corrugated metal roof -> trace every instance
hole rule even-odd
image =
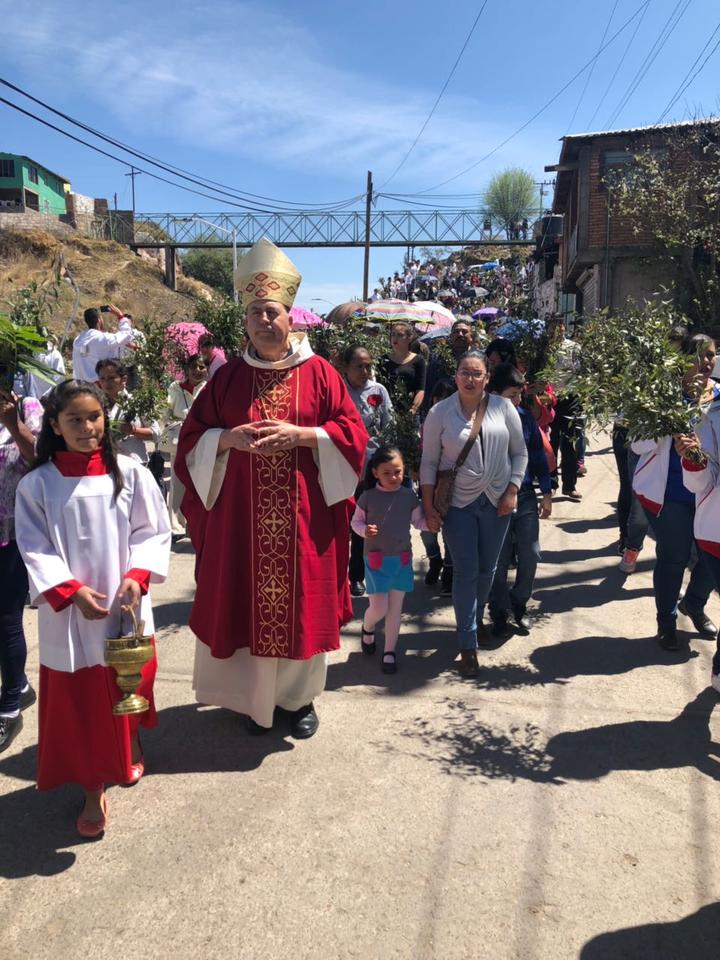
[[[709,125],[715,123],[720,123],[720,117],[709,117],[693,120],[681,121],[665,124],[657,124],[632,128],[627,128],[567,135],[559,139],[562,141],[594,138],[596,137],[612,135],[625,135],[657,130],[658,131],[685,127]]]

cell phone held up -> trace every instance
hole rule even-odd
[[[112,311],[109,305],[103,305],[99,307],[101,313],[108,313]]]

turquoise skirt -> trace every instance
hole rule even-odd
[[[407,554],[407,562],[403,563],[406,558],[398,556],[385,556],[379,569],[371,569],[366,556],[365,561],[365,574],[366,590],[368,594],[388,593],[392,590],[406,592],[412,592],[414,584],[414,579],[411,555]]]

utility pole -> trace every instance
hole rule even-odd
[[[363,301],[368,302],[369,283],[370,248],[371,220],[371,211],[373,192],[372,172],[369,171],[367,175],[366,209],[365,216],[365,242],[364,265],[363,290]]]
[[[142,171],[137,170],[131,165],[131,172],[124,175],[131,177],[132,187],[132,202],[133,222],[135,217],[136,202],[135,195],[135,177],[141,174]]]

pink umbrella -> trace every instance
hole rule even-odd
[[[193,356],[199,352],[198,343],[201,336],[208,333],[207,328],[202,324],[198,322],[181,322],[168,326],[167,331],[168,337],[181,347],[183,352],[188,356]],[[176,370],[175,375],[176,379],[182,379],[183,374],[181,370]],[[220,350],[220,354],[225,358],[224,351]]]
[[[323,318],[311,311],[303,308],[293,306],[290,311],[293,322],[293,328],[297,330],[305,330],[312,327],[325,325]]]

